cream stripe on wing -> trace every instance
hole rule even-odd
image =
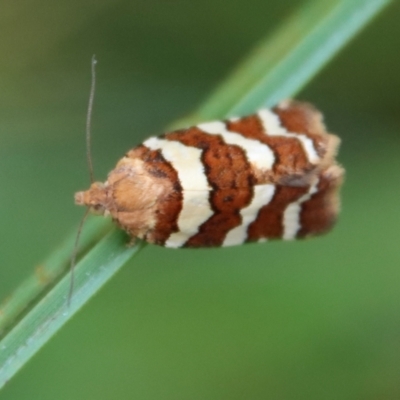
[[[290,240],[295,239],[298,232],[301,227],[300,222],[301,205],[312,197],[312,195],[318,191],[317,184],[318,186],[318,178],[310,187],[309,191],[298,199],[298,200],[289,204],[286,208],[283,215],[283,234],[282,239],[286,240]]]
[[[223,138],[224,142],[231,145],[236,145],[242,148],[246,153],[249,163],[263,170],[268,170],[272,169],[275,159],[274,153],[268,146],[257,140],[247,138],[240,134],[227,130],[224,122],[217,121],[213,122],[204,123],[197,125],[197,128],[208,134],[219,135]]]
[[[213,215],[213,211],[210,206],[209,201],[209,192],[211,188],[208,183],[201,159],[202,150],[193,147],[187,146],[179,142],[161,139],[153,137],[145,141],[143,144],[152,150],[161,150],[163,156],[172,166],[176,170],[182,189],[182,194],[183,198],[182,209],[179,215],[177,223],[179,231],[171,234],[165,243],[165,247],[181,247],[192,236],[197,233],[200,225]]]
[[[281,136],[297,138],[301,142],[306,153],[309,161],[314,164],[318,163],[320,159],[315,148],[313,141],[308,137],[300,132],[298,133],[293,133],[288,131],[283,127],[279,118],[275,113],[268,109],[263,109],[258,112],[258,115],[263,124],[265,133],[270,136]]]
[[[251,202],[247,207],[243,208],[240,212],[242,219],[242,223],[238,226],[229,231],[223,243],[223,246],[228,246],[237,245],[241,244],[245,242],[247,238],[247,231],[248,227],[257,217],[260,209],[271,201],[274,195],[275,191],[275,185],[269,184],[262,185],[258,185],[254,186],[253,198]]]

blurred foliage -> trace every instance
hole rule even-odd
[[[324,110],[329,129],[341,135],[343,142],[340,158],[347,170],[342,216],[336,229],[326,237],[299,243],[270,243],[225,249],[176,251],[150,246],[119,274],[2,392],[4,399],[131,398],[146,399],[400,399],[400,358],[399,277],[400,254],[398,232],[400,219],[398,174],[400,169],[398,42],[400,6],[395,2],[299,95]],[[0,53],[0,175],[1,261],[0,298],[10,292],[64,237],[74,227],[82,212],[72,205],[72,194],[88,184],[83,132],[90,79],[89,59],[94,52],[99,60],[97,93],[94,120],[94,160],[97,177],[102,179],[123,153],[148,135],[161,131],[170,121],[191,111],[264,34],[297,8],[300,1],[231,0],[228,7],[224,0],[125,1],[5,1],[2,7]]]

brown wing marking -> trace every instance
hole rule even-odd
[[[273,239],[281,239],[283,235],[283,214],[289,204],[298,200],[302,196],[308,192],[309,188],[308,186],[302,187],[294,187],[277,185],[273,200],[265,206],[261,208],[255,221],[251,223],[248,229],[248,241],[254,241],[262,238]]]
[[[338,192],[343,180],[343,168],[335,165],[322,172],[319,179],[318,190],[309,200],[303,203],[300,216],[300,223],[301,227],[297,235],[298,238],[321,234],[330,230],[336,222],[340,207],[339,200],[339,194]]]
[[[185,247],[221,246],[228,231],[241,224],[240,210],[250,203],[253,193],[254,178],[245,154],[240,147],[233,145],[227,145],[220,136],[207,134],[196,127],[165,134],[165,139],[178,141],[188,146],[192,146],[203,150],[202,159],[208,181],[211,187],[209,200],[214,213],[210,218],[199,227],[199,231],[186,242]]]

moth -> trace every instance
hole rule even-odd
[[[86,206],[94,213],[108,216],[132,238],[139,238],[151,243],[171,248],[192,247],[213,247],[239,245],[246,242],[261,242],[273,239],[293,240],[318,235],[330,230],[337,218],[339,210],[339,190],[343,180],[344,170],[335,160],[339,144],[338,137],[327,132],[320,112],[310,104],[287,99],[271,109],[263,109],[252,115],[220,121],[207,122],[147,139],[140,145],[127,152],[110,173],[104,183],[94,182],[87,191],[75,193],[75,204]]]

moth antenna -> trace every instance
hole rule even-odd
[[[97,61],[94,54],[91,60],[91,86],[87,113],[86,126],[86,151],[88,167],[89,167],[90,181],[92,184],[94,181],[94,176],[92,159],[91,152],[91,124],[93,108],[94,98],[95,94],[96,78],[96,70],[95,65],[96,67]]]
[[[96,67],[97,61],[94,54],[91,60],[91,85],[87,112],[86,125],[86,154],[90,177],[90,182],[94,184],[94,176],[92,159],[91,152],[91,124],[93,109],[94,98],[95,94],[96,78]],[[83,227],[85,221],[89,213],[89,209],[88,207],[85,213],[80,222],[74,244],[73,251],[71,256],[70,269],[70,284],[68,297],[67,304],[69,308],[74,288],[74,273],[78,248],[79,241]]]
[[[74,244],[73,251],[71,256],[70,269],[70,284],[67,304],[69,308],[70,305],[72,296],[74,288],[74,273],[76,262],[76,258],[78,250],[78,247],[79,241],[84,223],[89,213],[89,208],[87,208],[80,222]]]

